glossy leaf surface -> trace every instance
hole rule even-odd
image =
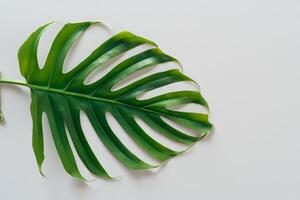
[[[162,52],[153,42],[125,31],[115,35],[102,44],[79,64],[67,73],[63,73],[64,62],[71,47],[90,26],[95,23],[90,22],[66,24],[57,35],[50,50],[44,66],[39,66],[37,55],[38,44],[42,33],[49,25],[42,26],[34,32],[30,36],[20,48],[18,55],[21,73],[26,80],[27,84],[30,84],[32,100],[31,109],[33,124],[33,148],[40,171],[44,160],[44,141],[42,125],[42,114],[46,113],[57,152],[66,171],[73,177],[83,179],[79,171],[73,153],[77,153],[83,163],[92,174],[106,178],[111,178],[108,173],[97,159],[85,136],[80,121],[80,112],[84,112],[88,117],[100,140],[119,161],[129,168],[134,169],[147,169],[157,167],[143,161],[126,147],[116,135],[110,126],[106,117],[106,113],[111,113],[130,137],[147,153],[161,162],[171,158],[181,153],[173,150],[163,145],[158,141],[154,139],[136,122],[135,117],[139,118],[155,130],[165,136],[174,141],[191,145],[206,136],[213,126],[208,122],[208,114],[173,111],[166,107],[172,106],[193,103],[209,108],[199,91],[180,91],[166,93],[146,100],[137,100],[138,96],[154,89],[173,83],[187,81],[195,82],[176,69],[151,74],[113,92],[112,87],[133,73],[160,64],[177,61],[176,59]],[[106,63],[130,50],[144,44],[148,44],[154,47],[137,54],[123,61],[97,81],[88,85],[84,84],[85,79],[96,69],[103,67]],[[177,129],[164,121],[162,117],[197,131],[199,136],[192,136]],[[73,152],[70,143],[74,145],[77,152]],[[71,137],[69,142],[67,134]]]

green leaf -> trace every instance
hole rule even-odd
[[[212,127],[207,114],[173,111],[168,109],[169,106],[180,105],[190,103],[195,103],[208,108],[207,103],[198,91],[182,91],[166,93],[146,100],[138,100],[137,96],[157,88],[173,83],[185,81],[194,81],[175,69],[152,74],[116,91],[112,91],[113,86],[135,72],[159,64],[170,62],[178,62],[176,59],[162,52],[153,42],[126,31],[118,33],[102,44],[72,70],[67,73],[62,72],[67,54],[72,46],[89,27],[96,23],[90,22],[66,24],[57,35],[50,50],[44,66],[40,68],[37,57],[38,44],[42,33],[49,25],[42,26],[32,33],[20,48],[18,55],[21,73],[26,80],[26,85],[30,87],[32,96],[31,111],[33,123],[33,147],[40,172],[44,159],[44,143],[42,125],[42,114],[46,114],[48,119],[55,146],[65,170],[73,177],[83,179],[78,169],[70,144],[72,142],[81,160],[88,170],[94,175],[106,178],[112,178],[97,159],[86,138],[80,123],[80,112],[86,113],[99,138],[106,147],[118,159],[127,167],[133,169],[146,169],[157,167],[147,163],[129,150],[118,138],[107,121],[106,113],[111,113],[124,129],[129,136],[147,153],[162,162],[182,153],[170,149],[154,139],[135,121],[135,117],[139,118],[158,132],[174,141],[191,145],[201,139],[210,131]],[[84,82],[88,75],[98,68],[102,67],[116,57],[130,50],[144,44],[152,45],[152,48],[131,57],[117,65],[109,72],[100,79],[89,85],[85,85]],[[177,129],[164,121],[162,117],[197,131],[200,135],[192,136]],[[68,140],[66,127],[70,136],[70,141]]]

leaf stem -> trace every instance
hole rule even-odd
[[[31,87],[30,84],[28,84],[24,82],[16,81],[17,80],[2,79],[0,77],[0,85],[2,83],[6,84],[21,85],[19,86]]]
[[[31,87],[28,83],[27,85],[27,83],[18,81],[5,79],[1,79],[1,75],[0,77],[0,85],[1,83],[6,84],[10,84],[23,86],[28,87],[32,88]],[[4,116],[1,110],[1,98],[0,100],[0,122],[4,121]]]

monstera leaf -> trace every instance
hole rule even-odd
[[[18,56],[21,74],[26,79],[26,83],[1,80],[2,83],[9,83],[22,85],[30,88],[32,97],[31,110],[33,125],[33,147],[40,172],[44,157],[44,145],[42,125],[42,114],[46,112],[55,146],[65,170],[72,176],[80,179],[84,179],[78,169],[70,144],[72,142],[80,159],[91,173],[97,176],[108,178],[112,178],[98,161],[87,140],[81,126],[80,117],[80,112],[85,112],[101,141],[119,161],[129,168],[134,169],[146,169],[157,167],[142,160],[125,146],[115,134],[110,126],[106,117],[106,113],[111,113],[131,138],[146,152],[161,162],[165,161],[181,153],[170,149],[154,139],[136,122],[135,117],[139,118],[159,133],[174,141],[191,145],[206,136],[213,126],[209,123],[207,114],[176,111],[168,109],[168,107],[190,103],[195,103],[208,108],[207,103],[198,91],[180,91],[167,93],[144,100],[138,100],[138,96],[149,91],[173,83],[185,81],[194,81],[176,69],[154,73],[116,91],[111,90],[113,86],[135,72],[159,64],[178,61],[176,59],[162,52],[155,43],[126,31],[118,33],[99,46],[79,64],[67,73],[63,73],[64,62],[71,47],[88,28],[95,23],[89,22],[82,23],[70,23],[65,25],[57,35],[50,50],[44,66],[40,67],[38,63],[37,52],[40,36],[49,24],[40,27],[26,40],[19,50]],[[83,82],[95,69],[102,67],[116,57],[142,44],[148,44],[154,47],[129,58],[117,65],[100,79],[88,85]],[[193,136],[177,129],[164,121],[163,117],[198,132],[198,136]],[[69,142],[65,126],[67,127],[70,137]]]

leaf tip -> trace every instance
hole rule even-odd
[[[45,176],[45,175],[40,168],[39,171],[40,175],[44,178],[47,178],[47,176]]]
[[[42,167],[42,163],[44,162],[42,162],[38,164],[38,170],[40,174],[43,178],[47,178],[48,177],[44,175],[46,174],[43,173]]]
[[[200,135],[198,141],[199,141],[206,138],[210,135],[211,135],[211,132],[212,134],[214,127],[212,123],[210,129],[210,130],[201,134],[201,137]]]

